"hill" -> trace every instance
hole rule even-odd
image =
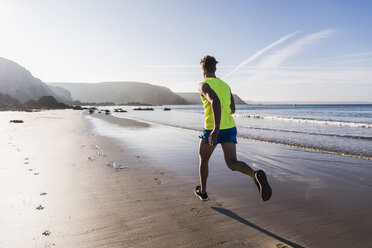
[[[40,79],[36,78],[27,70],[23,67],[16,63],[10,60],[0,57],[0,93],[7,95],[18,100],[23,103],[30,100],[36,100],[43,96],[52,96],[60,101],[61,99],[44,83]]]
[[[173,92],[168,88],[161,86],[154,85],[146,83],[132,82],[102,82],[100,83],[48,83],[48,85],[61,87],[69,91],[73,100],[78,100],[82,102],[113,102],[117,104],[132,102],[139,102],[154,105],[163,105],[186,104],[186,101],[178,95]]]
[[[44,96],[42,97],[41,97],[37,100],[31,100],[27,101],[24,105],[29,109],[63,109],[70,108],[70,106],[64,104],[59,102],[52,96]]]
[[[48,85],[51,90],[58,96],[63,103],[68,103],[72,102],[72,98],[71,93],[67,90],[61,87],[57,86]]]
[[[16,108],[22,105],[17,99],[13,98],[10,96],[6,94],[1,94],[0,92],[0,110],[9,110],[15,108]]]
[[[186,104],[201,104],[200,94],[196,92],[178,92],[180,93],[176,93],[176,94],[186,100]],[[246,104],[240,97],[235,94],[233,94],[235,104]]]

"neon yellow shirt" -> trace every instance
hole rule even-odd
[[[230,106],[231,102],[231,94],[230,87],[225,82],[218,78],[206,78],[206,80],[199,84],[207,83],[210,87],[217,95],[220,101],[221,105],[221,114],[220,129],[227,129],[232,128],[236,126],[235,122],[231,114],[231,110]],[[205,121],[204,128],[210,130],[214,130],[214,119],[212,107],[210,102],[201,94],[201,98],[203,105],[205,117]]]

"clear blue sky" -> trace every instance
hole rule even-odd
[[[11,59],[30,70],[34,76],[46,82],[72,82],[137,81],[163,85],[175,91],[196,91],[198,83],[202,81],[199,65],[200,58],[205,54],[214,55],[219,62],[217,74],[231,85],[232,90],[246,100],[269,101],[372,101],[372,34],[371,30],[372,16],[372,1],[220,1],[208,1],[144,0],[122,1],[69,0],[59,1],[37,0],[0,0],[0,57]]]

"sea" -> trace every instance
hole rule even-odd
[[[287,105],[248,104],[246,105],[236,105],[236,113],[233,115],[237,126],[238,134],[238,144],[240,139],[254,140],[299,148],[372,160],[372,104],[366,104],[360,105],[356,104],[348,105],[325,104]],[[114,116],[121,118],[129,118],[184,129],[190,129],[202,132],[204,121],[204,114],[202,105],[169,105],[167,106],[150,106],[155,110],[151,111],[137,111],[133,109],[137,106],[118,106],[100,107],[100,109],[109,109]],[[121,113],[113,112],[115,108],[122,108],[129,112]],[[170,108],[170,111],[164,111],[164,108]]]

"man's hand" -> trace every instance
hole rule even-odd
[[[213,129],[209,136],[209,145],[212,146],[216,145],[217,143],[217,138],[220,130],[218,129]]]

